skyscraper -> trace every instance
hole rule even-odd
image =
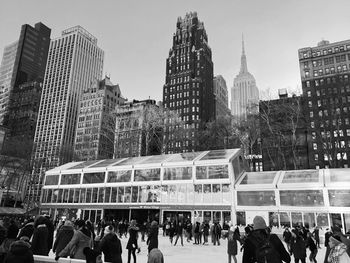
[[[220,116],[230,115],[230,111],[228,107],[228,92],[226,82],[222,75],[218,75],[216,76],[215,76],[213,81],[214,87],[216,111],[216,119]]]
[[[166,73],[165,84],[163,88],[163,103],[164,107],[177,112],[184,122],[187,130],[185,138],[175,138],[166,152],[171,153],[187,151],[191,151],[195,149],[196,145],[194,138],[201,122],[206,122],[215,119],[215,97],[213,87],[213,66],[211,49],[208,44],[208,39],[204,25],[199,19],[196,12],[191,12],[186,14],[184,18],[179,17],[176,24],[176,31],[173,36],[173,45],[169,52],[169,56],[166,61]]]
[[[115,120],[113,120],[115,116],[114,112],[117,105],[123,104],[125,100],[121,95],[119,85],[115,85],[111,82],[109,77],[106,76],[104,80],[98,81],[92,86],[85,90],[80,101],[80,108],[78,116],[78,120],[74,147],[75,157],[79,160],[93,160],[113,158],[114,152]]]
[[[350,109],[350,84],[349,80],[350,60],[350,40],[346,40],[334,43],[324,40],[314,47],[307,47],[299,49],[299,61],[303,95],[305,102],[304,110],[307,116],[308,126],[308,138],[309,150],[310,168],[335,168],[348,167],[350,163],[350,119],[349,115]]]
[[[237,117],[239,119],[245,120],[247,117],[247,113],[257,113],[258,111],[259,93],[254,76],[248,72],[246,55],[245,54],[244,41],[242,38],[242,46],[241,65],[239,74],[235,77],[232,89],[231,90],[231,109],[232,115]]]
[[[83,89],[95,85],[96,81],[102,78],[104,56],[104,52],[97,45],[97,39],[86,30],[80,26],[76,26],[62,31],[62,36],[51,41],[50,46],[45,74],[37,124],[34,141],[36,149],[34,158],[36,161],[34,172],[30,187],[29,198],[35,202],[39,200],[43,171],[49,168],[71,161],[76,131],[76,127],[79,104]]]
[[[44,78],[45,69],[47,60],[47,56],[50,42],[51,29],[46,26],[42,23],[38,23],[33,27],[27,24],[23,25],[21,29],[19,40],[9,46],[5,47],[2,61],[0,69],[0,91],[1,95],[0,106],[0,123],[8,124],[4,116],[8,115],[8,111],[10,100],[13,95],[13,90],[17,89],[22,84],[33,81],[42,82]]]

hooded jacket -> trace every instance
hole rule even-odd
[[[93,242],[92,236],[90,231],[87,229],[83,227],[76,231],[75,231],[73,236],[69,243],[66,246],[58,255],[60,257],[65,257],[70,256],[71,258],[78,259],[83,259],[85,260],[86,258],[82,250],[86,247],[92,248]]]
[[[34,263],[34,260],[32,251],[30,248],[30,244],[24,241],[20,240],[18,240],[11,244],[9,252],[6,257],[4,261],[4,263],[24,263],[22,262],[29,263]]]
[[[65,225],[63,225],[58,232],[56,236],[56,239],[53,246],[53,252],[54,252],[58,255],[66,246],[71,240],[74,234],[74,230],[73,226]]]

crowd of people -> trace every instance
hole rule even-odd
[[[184,240],[195,245],[209,245],[209,237],[213,246],[220,246],[226,238],[228,261],[237,263],[237,254],[239,250],[243,253],[242,258],[242,263],[289,263],[293,255],[295,263],[301,262],[305,263],[307,256],[310,262],[317,263],[316,257],[321,246],[320,237],[320,228],[316,227],[311,231],[305,226],[286,227],[281,238],[274,234],[260,215],[255,217],[252,225],[247,225],[241,235],[238,227],[226,222],[221,228],[220,222],[196,222],[192,224],[190,220],[177,220],[165,221],[163,225],[159,226],[157,221],[147,222],[137,224],[136,220],[107,221],[101,220],[96,226],[88,220],[77,219],[73,221],[67,220],[53,222],[49,216],[38,216],[34,218],[0,218],[0,263],[34,262],[34,255],[48,256],[51,250],[55,255],[55,259],[64,258],[82,259],[89,263],[102,262],[103,253],[105,262],[122,263],[122,257],[123,249],[121,243],[121,238],[126,238],[127,262],[137,263],[137,255],[140,251],[139,240],[139,234],[142,242],[146,242],[148,250],[148,263],[164,263],[164,257],[158,246],[159,228],[163,227],[163,235],[169,237],[171,245],[176,246],[179,240],[183,247]],[[350,263],[350,240],[342,232],[340,227],[326,228],[324,243],[326,250],[323,263]]]

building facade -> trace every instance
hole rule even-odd
[[[97,39],[83,28],[79,26],[75,26],[62,32],[62,36],[51,41],[50,45],[39,110],[38,121],[34,137],[35,149],[34,158],[36,162],[28,195],[34,201],[30,203],[38,202],[40,195],[40,191],[43,178],[43,172],[47,169],[72,160],[73,146],[75,139],[78,110],[83,89],[95,85],[96,81],[102,78],[102,74],[104,57],[104,53],[97,45]]]
[[[349,80],[350,60],[350,40],[347,40],[333,43],[323,40],[317,46],[303,48],[298,51],[303,94],[306,102],[303,110],[307,113],[308,127],[308,132],[311,137],[309,144],[309,157],[311,161],[311,168],[332,168],[348,167],[350,163],[349,157],[350,151],[350,123],[349,119],[350,103],[350,84]]]
[[[125,102],[124,105],[121,105],[116,108],[116,122],[115,147],[115,158],[121,158],[142,156],[156,154],[160,154],[160,149],[159,144],[157,144],[154,138],[157,134],[159,138],[161,133],[156,127],[150,129],[156,129],[154,130],[147,130],[149,126],[146,122],[148,121],[148,117],[153,117],[147,115],[152,115],[152,109],[159,108],[155,100],[148,99],[142,101],[134,100],[129,102]],[[146,136],[148,132],[149,136]]]
[[[9,104],[12,99],[11,97],[14,96],[13,91],[19,87],[19,85],[29,82],[43,82],[50,40],[51,29],[44,25],[43,23],[39,22],[33,27],[27,24],[23,25],[21,29],[19,40],[13,44],[5,48],[3,58],[3,60],[0,71],[0,91],[2,95],[0,113],[0,122],[6,125],[9,124],[5,117],[9,114],[8,112]]]
[[[309,169],[308,146],[308,141],[311,139],[307,132],[307,126],[305,116],[303,109],[303,98],[296,96],[289,97],[285,89],[280,89],[279,94],[280,98],[275,100],[260,101],[259,105],[260,137],[257,146],[255,150],[259,151],[262,156],[262,165],[264,171],[291,170],[304,169]]]
[[[254,76],[248,71],[244,45],[244,41],[242,39],[242,45],[241,66],[239,74],[235,78],[233,83],[233,87],[231,89],[231,111],[232,115],[239,119],[246,120],[248,114],[253,114],[258,113],[259,93]]]
[[[104,80],[100,81],[96,81],[95,85],[84,90],[80,103],[74,148],[74,159],[79,160],[96,160],[100,159],[113,158],[114,150],[115,123],[112,119],[116,106],[124,103],[125,99],[122,97],[119,85],[115,85],[111,82],[109,77],[106,76]]]
[[[226,82],[222,75],[218,75],[216,76],[215,76],[213,81],[215,97],[216,113],[216,119],[220,116],[225,116],[230,114],[230,111],[228,107],[228,92]]]
[[[208,39],[204,25],[199,19],[196,12],[186,14],[184,18],[179,17],[176,24],[176,31],[173,37],[173,45],[169,52],[169,56],[166,61],[166,73],[165,84],[163,88],[163,102],[164,108],[176,111],[183,120],[188,131],[183,138],[174,138],[174,142],[167,148],[167,153],[172,153],[195,150],[196,146],[195,136],[201,124],[215,119],[215,97],[213,85],[213,66],[211,49],[208,44]]]

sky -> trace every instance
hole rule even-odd
[[[214,75],[221,75],[225,78],[229,92],[233,84],[233,80],[240,70],[242,34],[244,34],[245,48],[249,73],[254,75],[258,87],[265,99],[278,97],[278,89],[285,88],[291,92],[300,91],[301,87],[298,59],[298,49],[315,46],[323,39],[333,42],[350,39],[350,18],[349,14],[350,2],[346,0],[327,1],[323,0],[218,0],[214,1],[206,0],[124,0],[29,0],[0,0],[0,49],[1,55],[5,46],[17,40],[19,36],[21,25],[42,22],[52,29],[51,39],[58,38],[63,30],[78,25],[83,27],[98,39],[98,46],[105,51],[104,74],[110,75],[112,83],[119,84],[123,96],[129,99],[149,99],[162,100],[162,93],[165,80],[165,62],[172,44],[172,37],[175,32],[177,18],[189,12],[197,12],[199,20],[203,22],[208,36],[208,43],[211,48],[214,67]]]

